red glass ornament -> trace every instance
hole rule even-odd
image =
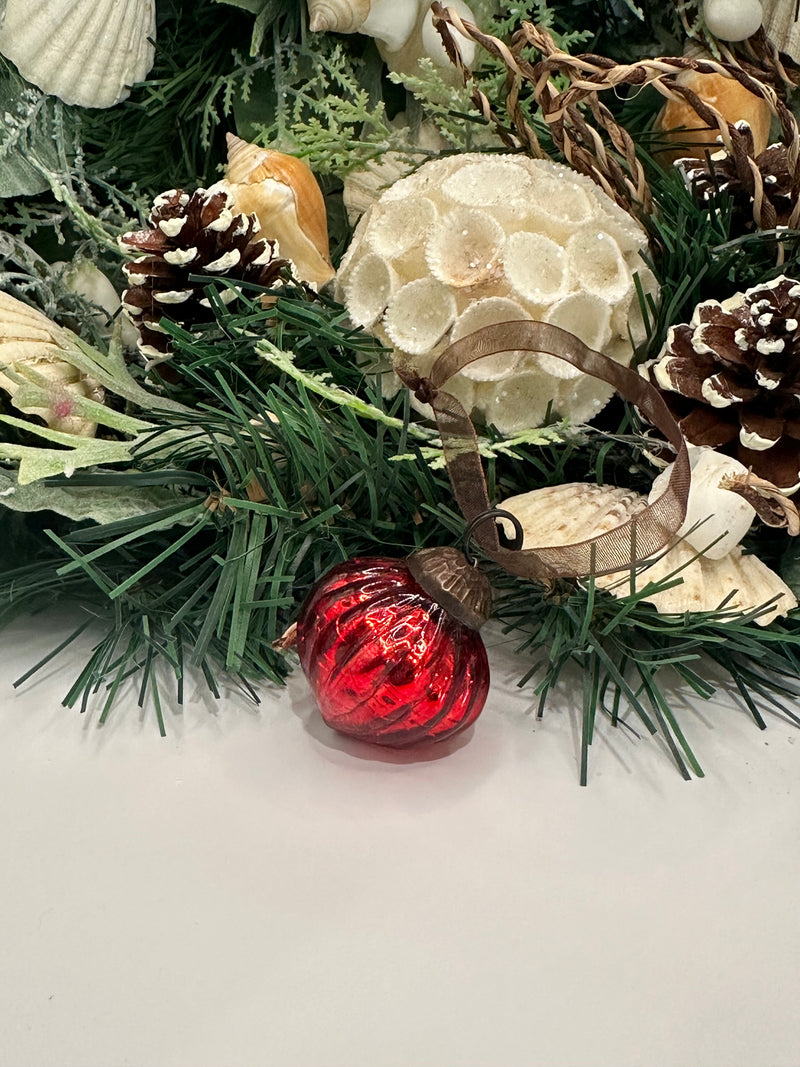
[[[489,690],[489,668],[485,648],[477,630],[488,614],[488,583],[455,549],[423,550],[406,560],[375,558],[354,559],[334,567],[315,588],[302,607],[297,623],[297,645],[301,662],[325,722],[338,731],[369,742],[396,747],[442,739],[471,724],[481,712]],[[457,580],[455,597],[450,580],[439,591],[450,612],[419,584],[420,579],[428,589],[439,587],[422,574],[414,557],[443,552],[453,554],[485,584],[484,600],[476,615],[469,603],[463,612],[455,601],[462,591]],[[456,618],[452,609],[468,619],[470,626]]]

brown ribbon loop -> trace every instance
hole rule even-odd
[[[436,360],[427,379],[398,366],[398,375],[421,401],[432,405],[440,432],[446,464],[457,503],[469,524],[491,508],[476,433],[468,414],[457,399],[440,388],[453,375],[482,356],[514,351],[544,352],[562,359],[589,375],[610,384],[624,398],[636,406],[645,418],[661,431],[677,453],[664,494],[625,523],[601,535],[565,546],[543,546],[516,551],[501,546],[495,522],[481,522],[474,525],[473,538],[488,556],[512,574],[552,585],[556,578],[606,574],[631,567],[655,555],[666,546],[684,521],[691,476],[688,452],[682,433],[657,390],[634,370],[621,366],[583,343],[571,333],[550,324],[525,320],[508,322],[482,328],[451,344]]]

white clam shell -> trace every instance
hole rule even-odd
[[[100,108],[109,107],[128,96],[131,85],[145,78],[153,63],[155,31],[155,0],[6,0],[5,11],[0,24],[0,52],[15,63],[22,75],[45,92],[58,96],[67,103]]]
[[[422,21],[420,33],[422,52],[430,58],[439,67],[447,69],[451,64],[446,52],[440,35],[433,25],[433,16],[428,4]],[[462,57],[466,66],[472,69],[476,54],[476,45],[473,40],[462,37],[456,32],[455,34]],[[448,0],[447,6],[463,19],[474,22],[476,17],[470,7],[461,0]]]
[[[360,32],[372,37],[381,43],[386,50],[394,52],[402,48],[413,34],[418,21],[419,9],[417,0],[371,0],[368,14],[360,28]]]
[[[646,597],[660,613],[676,613],[713,611],[724,605],[725,610],[749,612],[778,597],[773,607],[755,620],[763,626],[797,606],[797,599],[787,585],[757,557],[743,554],[738,545],[720,559],[711,559],[679,539],[639,573],[620,572],[595,578],[596,584],[618,597],[628,595],[634,589],[643,590],[648,583],[670,578],[676,571],[681,583]],[[531,492],[503,500],[501,507],[515,515],[523,527],[525,548],[565,545],[588,539],[613,529],[641,511],[647,502],[644,497],[631,491],[585,483],[568,483]],[[506,520],[504,525],[509,536],[513,535],[511,524]]]
[[[692,476],[685,520],[678,533],[692,547],[711,559],[719,559],[725,556],[740,542],[751,526],[756,513],[754,508],[738,494],[718,486],[724,476],[747,474],[747,468],[736,459],[721,454],[710,448],[688,445]],[[656,477],[648,498],[651,503],[665,492],[672,468],[667,468]]]

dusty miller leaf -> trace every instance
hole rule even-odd
[[[23,485],[18,484],[16,472],[0,469],[0,506],[19,512],[33,512],[48,510],[66,517],[75,522],[91,521],[101,525],[119,520],[143,516],[167,507],[175,502],[174,494],[167,490],[156,488],[124,490],[118,486],[98,488],[79,486],[66,488],[47,485],[41,482]]]
[[[43,93],[35,87],[27,83],[6,64],[0,62],[0,197],[4,198],[37,194],[51,187],[48,173],[60,173],[64,168],[64,160],[77,150],[77,121],[70,110],[57,98]]]

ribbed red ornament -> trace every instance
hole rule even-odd
[[[471,724],[482,711],[489,688],[489,669],[485,648],[478,632],[458,620],[419,585],[405,560],[361,557],[334,567],[319,583],[304,604],[297,622],[297,645],[301,663],[326,723],[338,731],[366,741],[391,746],[405,746],[424,741],[440,740]]]

